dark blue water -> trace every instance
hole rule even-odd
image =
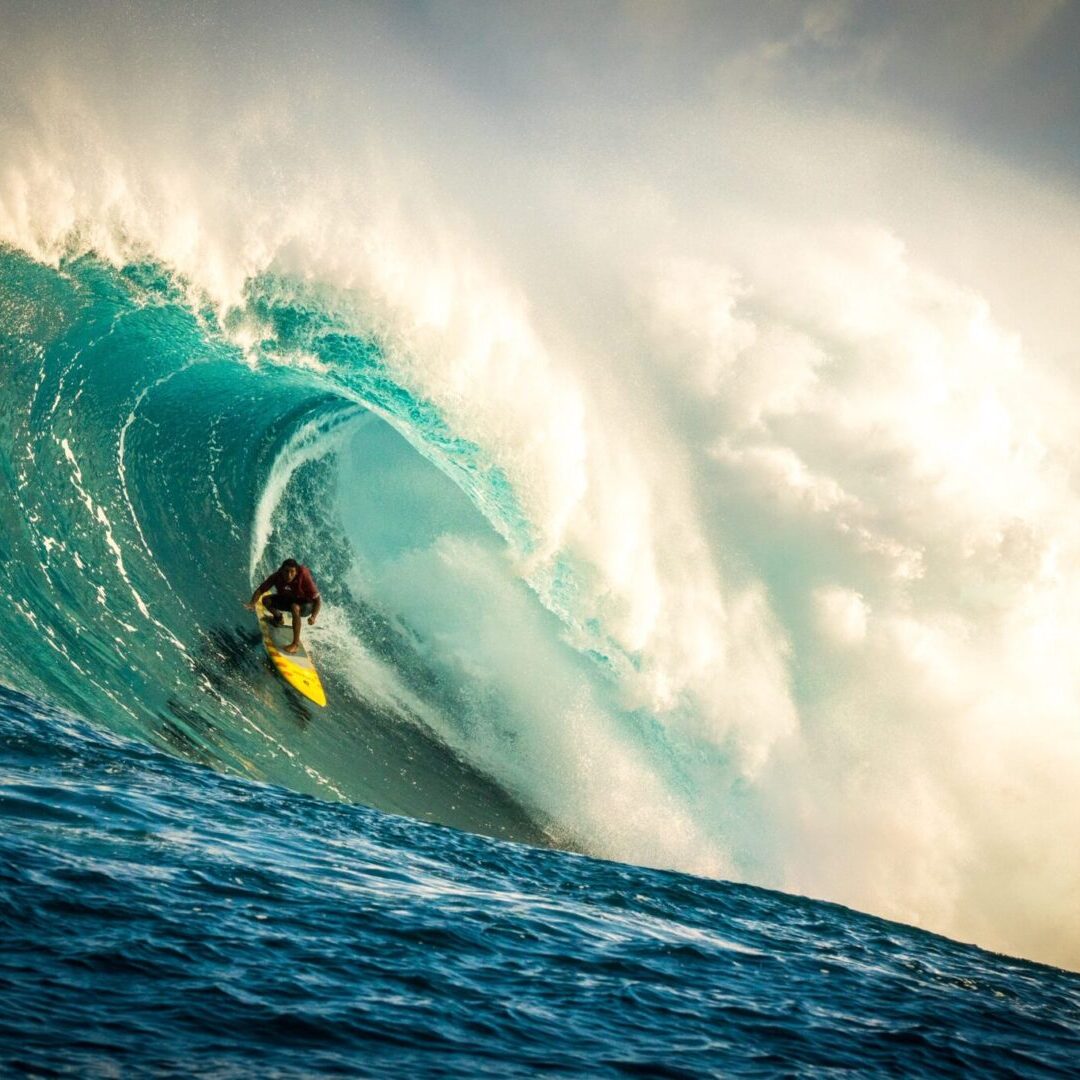
[[[7,1075],[405,1076],[624,1075],[659,1076],[829,1074],[1075,1075],[1080,1056],[1080,976],[1004,957],[835,906],[762,890],[531,848],[238,779],[96,729],[22,695],[0,694],[0,896],[5,946],[0,956],[0,1068]]]

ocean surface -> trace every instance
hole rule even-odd
[[[686,863],[684,807],[715,805],[714,837],[739,822],[746,876],[770,846],[764,823],[755,846],[755,799],[712,747],[674,740],[647,710],[626,703],[619,686],[635,663],[598,626],[575,623],[572,567],[526,581],[515,560],[528,559],[537,539],[505,473],[402,379],[375,334],[364,334],[342,297],[296,278],[256,274],[231,314],[198,305],[184,281],[155,261],[119,263],[76,252],[51,266],[0,247],[0,600],[8,614],[0,641],[0,896],[5,946],[0,956],[0,1064],[8,1075],[772,1075],[790,1073],[1069,1075],[1080,1061],[1080,976],[985,951],[830,904],[722,880],[636,866]],[[299,700],[270,670],[244,601],[252,583],[289,555],[313,566],[327,605],[319,626],[306,629],[331,701],[324,711]],[[727,784],[721,797],[698,780],[703,762]],[[625,744],[649,769],[628,774]]]
[[[541,850],[233,777],[101,730],[22,694],[0,693],[0,904],[5,945],[0,955],[0,1065],[6,1076],[475,1076],[1074,1075],[1080,1055],[1080,976],[1004,957],[832,905],[759,889]]]

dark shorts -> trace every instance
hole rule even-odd
[[[268,610],[286,612],[290,612],[295,599],[286,595],[271,594],[263,597],[262,603]],[[302,616],[307,617],[312,613],[314,606],[314,601],[299,601]]]

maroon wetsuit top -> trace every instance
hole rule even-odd
[[[303,603],[311,602],[319,598],[319,591],[309,569],[305,566],[301,565],[291,582],[286,582],[285,569],[280,569],[269,576],[258,589],[261,594],[274,587],[278,596],[288,600]]]

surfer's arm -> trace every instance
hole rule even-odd
[[[260,596],[269,591],[274,583],[274,575],[271,575],[255,588],[248,606],[254,608]]]
[[[317,594],[313,601],[313,608],[308,620],[310,625],[314,625],[318,614],[321,609],[321,596]]]

